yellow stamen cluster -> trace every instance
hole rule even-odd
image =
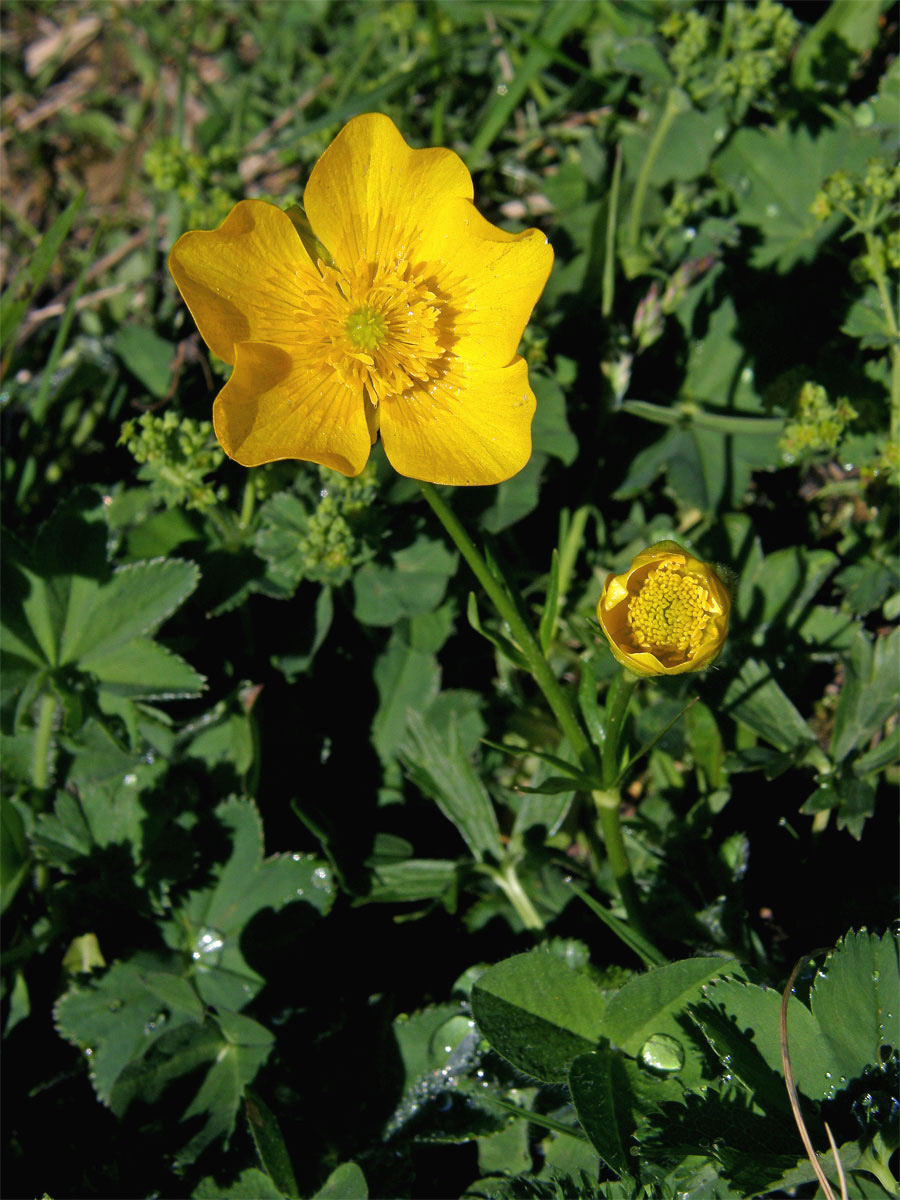
[[[650,570],[628,604],[628,619],[636,644],[648,650],[693,652],[699,645],[716,604],[702,581],[695,575],[684,572],[675,561],[662,561]]]
[[[389,262],[361,263],[351,274],[341,272],[319,260],[317,274],[305,285],[299,307],[296,333],[310,370],[336,373],[345,385],[375,405],[409,390],[416,382],[426,384],[443,376],[453,363],[454,314],[434,277],[425,270],[415,270],[402,257]]]

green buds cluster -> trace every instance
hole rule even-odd
[[[225,456],[214,439],[209,423],[181,417],[170,409],[161,415],[145,413],[138,418],[124,422],[119,439],[141,466],[137,476],[149,484],[155,497],[168,507],[186,507],[201,511],[213,508],[223,497],[223,492],[206,483],[205,478],[221,466]]]
[[[796,397],[796,418],[787,424],[779,443],[783,459],[788,463],[818,455],[832,455],[837,448],[848,426],[859,415],[846,397],[840,397],[831,403],[824,387],[811,381],[805,381]]]
[[[377,491],[369,467],[358,477],[348,478],[320,467],[320,483],[318,505],[309,515],[306,533],[301,539],[299,549],[304,562],[304,577],[318,582],[339,585],[349,577],[353,569],[372,555],[362,538],[363,524]]]
[[[661,26],[661,33],[673,42],[667,57],[678,84],[688,92],[694,102],[706,106],[727,101],[744,110],[754,104],[765,108],[767,94],[775,78],[785,67],[800,30],[799,23],[787,8],[775,0],[761,0],[753,5],[739,3],[727,5],[721,25],[714,17],[688,9],[674,11]]]
[[[214,145],[204,156],[180,145],[176,139],[164,138],[151,145],[144,156],[143,167],[154,190],[166,197],[176,194],[184,205],[184,220],[186,225],[217,225],[224,219],[234,202],[232,191],[222,186],[223,177],[234,171],[234,154],[226,148]]]

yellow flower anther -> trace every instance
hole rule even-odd
[[[171,273],[209,348],[235,369],[212,407],[215,432],[225,452],[245,466],[292,458],[316,462],[354,477],[362,471],[379,434],[389,461],[400,474],[441,485],[493,484],[514,476],[529,461],[535,398],[528,384],[527,363],[516,353],[525,325],[549,275],[553,254],[544,234],[534,228],[512,235],[490,224],[474,209],[472,178],[459,156],[447,149],[411,149],[388,117],[373,112],[352,119],[340,132],[313,169],[304,193],[305,215],[254,199],[239,202],[217,230],[184,233],[170,252]]]
[[[730,600],[728,592],[713,568],[690,555],[674,542],[665,541],[654,545],[635,558],[626,573],[608,576],[598,607],[598,619],[617,660],[637,675],[675,674],[707,667],[720,649],[727,634]]]

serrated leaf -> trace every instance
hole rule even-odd
[[[186,980],[159,971],[142,970],[132,962],[114,962],[102,979],[75,985],[58,1001],[54,1013],[57,1030],[67,1040],[89,1052],[91,1080],[99,1099],[121,1115],[127,1105],[119,1106],[113,1101],[113,1091],[117,1080],[129,1064],[140,1060],[163,1035],[186,1025],[198,1027],[203,1020],[203,1005]]]
[[[249,1168],[241,1172],[233,1183],[224,1186],[216,1181],[215,1177],[210,1176],[200,1181],[192,1193],[192,1200],[285,1200],[285,1195],[275,1185],[267,1174],[257,1168]]]
[[[179,559],[163,559],[131,564],[117,569],[102,587],[97,587],[88,603],[76,610],[69,609],[60,642],[60,663],[81,661],[91,671],[90,664],[99,658],[105,658],[134,639],[153,633],[184,601],[195,589],[199,580],[199,571],[194,563]]]
[[[195,964],[197,987],[206,1002],[237,1010],[246,1005],[266,981],[246,963],[240,948],[240,937],[245,926],[259,911],[268,908],[278,911],[289,903],[304,902],[323,915],[331,908],[334,890],[330,868],[310,855],[282,854],[264,860],[262,828],[257,808],[251,800],[232,798],[217,806],[216,815],[233,837],[230,859],[219,869],[217,881],[212,887],[190,894],[182,907],[172,935],[180,939],[185,924],[193,931],[192,956]]]
[[[100,653],[95,650],[81,659],[79,665],[97,677],[102,689],[114,695],[131,699],[181,699],[194,697],[200,694],[205,686],[205,677],[196,672],[186,661],[157,643],[145,638],[136,638],[131,641]]]
[[[758,228],[763,238],[751,253],[751,263],[758,268],[774,265],[782,273],[798,262],[813,260],[823,241],[836,229],[836,221],[819,222],[810,210],[816,195],[826,177],[839,168],[854,173],[864,168],[867,158],[878,151],[878,143],[848,125],[824,128],[814,135],[803,127],[792,128],[785,124],[778,127],[740,128],[713,162],[712,172],[731,189],[737,203],[737,221]]]
[[[564,1082],[569,1065],[580,1055],[594,1050],[603,1031],[606,1002],[600,988],[585,974],[571,969],[560,959],[543,951],[534,951],[510,958],[489,969],[475,984],[472,994],[473,1013],[479,1027],[494,1049],[519,1069],[536,1078],[553,1083]]]
[[[900,651],[900,630],[895,629],[886,637],[877,637],[873,642],[860,630],[845,661],[845,677],[835,714],[830,754],[839,763],[862,741],[880,732],[885,722],[896,708],[896,665]]]
[[[870,1065],[880,1063],[883,1045],[895,1050],[900,1044],[900,1032],[897,1027],[898,1005],[898,940],[890,932],[879,938],[865,931],[850,931],[838,944],[823,965],[822,973],[816,975],[810,998],[811,1011],[829,1053],[831,1080],[822,1079],[823,1095],[828,1093],[837,1081],[856,1078]]]
[[[482,862],[486,855],[498,861],[503,857],[496,814],[490,797],[461,746],[452,721],[447,740],[439,737],[427,720],[411,710],[408,715],[409,738],[401,750],[401,759],[410,777],[424,793],[434,799],[444,814],[456,827],[477,860]]]

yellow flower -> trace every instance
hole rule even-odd
[[[722,647],[728,632],[730,594],[712,567],[690,555],[673,541],[658,542],[634,558],[626,573],[608,576],[597,608],[598,619],[617,660],[635,674],[643,676],[677,674],[707,667]]]
[[[490,224],[474,208],[472,180],[460,157],[448,149],[411,150],[389,117],[367,113],[347,123],[314,167],[303,196],[309,230],[275,205],[257,200],[240,201],[217,230],[184,233],[170,252],[169,267],[207,345],[235,368],[212,410],[216,435],[227,454],[246,466],[290,458],[316,462],[353,477],[362,471],[379,430],[390,462],[400,474],[438,484],[491,484],[510,478],[529,461],[535,399],[528,383],[526,362],[515,354],[523,329],[548,277],[553,255],[544,235],[536,229],[513,235]]]

